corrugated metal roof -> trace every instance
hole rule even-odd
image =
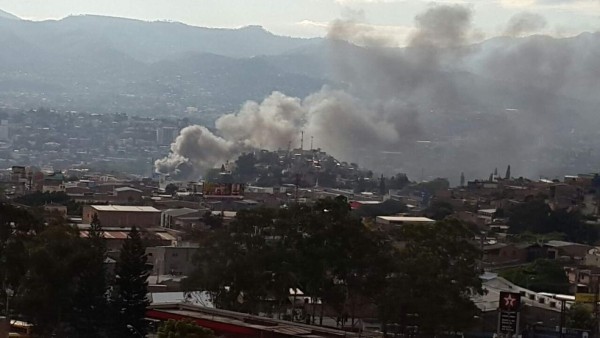
[[[435,220],[427,218],[428,217],[419,217],[399,216],[377,216],[377,218],[382,219],[387,221],[404,222],[435,222]]]
[[[172,241],[176,240],[176,237],[168,233],[164,232],[158,232],[154,234],[161,239],[166,240]]]
[[[132,206],[112,205],[92,205],[91,207],[99,211],[105,211],[128,212],[155,212],[159,213],[160,211],[157,209],[153,207],[147,206]]]

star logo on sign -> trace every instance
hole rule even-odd
[[[505,306],[505,307],[509,308],[513,308],[517,299],[512,297],[512,295],[510,294],[504,298]]]

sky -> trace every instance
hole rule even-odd
[[[540,32],[557,36],[570,36],[585,31],[600,31],[600,0],[444,0],[436,2],[421,0],[99,0],[0,0],[0,9],[29,20],[59,19],[70,15],[91,14],[124,17],[150,21],[163,20],[177,21],[196,26],[234,28],[249,25],[259,25],[276,34],[302,37],[325,36],[329,22],[338,19],[353,19],[379,30],[397,35],[400,39],[409,34],[416,15],[431,6],[442,3],[457,3],[471,7],[474,14],[474,24],[485,37],[501,35],[511,17],[522,12],[533,13],[542,17],[547,23]]]

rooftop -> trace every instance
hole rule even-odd
[[[154,212],[158,213],[161,212],[157,209],[153,207],[147,206],[131,206],[111,205],[91,205],[92,208],[98,211],[103,211],[126,212]]]
[[[164,210],[163,213],[170,216],[175,217],[177,217],[192,213],[195,213],[200,211],[202,210],[187,208],[183,207],[185,208],[170,209]]]
[[[205,307],[189,304],[178,304],[161,303],[149,306],[148,317],[153,318],[187,318],[204,321],[208,328],[220,328],[223,333],[237,333],[237,335],[256,336],[281,336],[314,338],[327,337],[359,337],[360,333],[348,332],[333,328],[323,327],[256,316],[243,313]],[[368,336],[369,332],[363,332],[361,336]]]
[[[378,219],[380,219],[391,222],[422,222],[431,223],[435,222],[435,220],[425,217],[420,217],[400,216],[377,216]]]
[[[547,242],[546,245],[553,247],[557,247],[574,246],[587,246],[587,245],[579,243],[570,242],[557,240],[551,240]]]
[[[141,190],[130,187],[120,187],[113,190],[116,192],[123,192],[128,191],[137,192],[141,193],[142,191]]]

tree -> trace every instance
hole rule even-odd
[[[430,205],[425,211],[426,216],[435,220],[441,220],[450,215],[454,213],[453,207],[450,203],[442,201],[433,201]]]
[[[587,224],[583,221],[581,215],[576,211],[571,211],[564,209],[552,210],[542,198],[536,198],[518,205],[506,211],[509,217],[508,225],[510,226],[510,232],[514,234],[520,234],[526,232],[530,232],[536,234],[561,233],[565,234],[565,240],[583,243],[594,244],[598,238],[598,231],[593,225]]]
[[[8,204],[0,203],[0,281],[2,285],[0,292],[0,299],[3,304],[2,309],[10,309],[10,305],[14,305],[14,299],[18,298],[24,290],[23,285],[27,274],[29,261],[29,249],[36,235],[42,231],[44,227],[42,221],[24,209],[18,208]],[[6,313],[7,318],[11,313]]]
[[[165,193],[169,195],[171,195],[175,194],[178,190],[178,189],[177,185],[173,184],[174,183],[169,183],[165,188]]]
[[[145,318],[146,308],[149,304],[147,297],[148,289],[148,277],[151,269],[147,262],[147,258],[141,236],[136,227],[132,227],[130,232],[122,247],[115,271],[115,291],[112,298],[113,316],[115,320],[115,328],[114,336],[119,337],[127,337],[131,336],[128,326],[133,326],[143,337],[147,332],[147,325],[144,319]]]
[[[505,175],[505,179],[510,179],[511,177],[511,166],[509,165],[508,164]]]
[[[419,319],[412,318],[427,333],[466,328],[477,311],[469,296],[482,292],[477,263],[481,252],[470,242],[474,234],[458,221],[444,221],[432,225],[406,226],[391,239],[382,233],[368,230],[350,209],[348,202],[345,198],[319,200],[312,205],[296,205],[281,209],[259,209],[240,211],[233,222],[214,231],[203,241],[195,258],[196,270],[186,282],[186,288],[207,290],[211,293],[218,307],[238,311],[253,313],[276,311],[280,314],[285,311],[282,305],[290,299],[289,288],[300,288],[314,305],[320,300],[343,316],[348,315],[353,318],[357,310],[372,304],[378,304],[381,319],[387,323],[406,323],[409,316],[418,313]],[[309,306],[301,320],[316,323],[316,316],[322,318],[322,313],[316,313],[316,306]],[[404,246],[392,246],[392,239],[404,242]]]
[[[107,250],[102,228],[99,220],[97,214],[94,214],[88,232],[83,244],[89,249],[85,251],[86,258],[81,268],[81,273],[74,297],[73,307],[74,315],[72,324],[78,336],[83,337],[101,337],[105,336],[107,324],[106,319],[108,312],[108,301],[107,297],[108,287],[107,274],[104,262]]]
[[[528,265],[520,267],[509,269],[501,272],[501,276],[516,284],[537,292],[548,292],[564,294],[569,292],[569,281],[564,271],[563,265],[559,262],[553,260],[539,259]]]
[[[244,181],[253,178],[257,172],[255,166],[257,162],[256,158],[253,153],[245,153],[240,155],[235,162],[236,166],[235,167],[234,173]]]
[[[79,236],[77,229],[64,225],[55,225],[47,228],[36,237],[31,245],[26,277],[23,283],[23,289],[16,301],[17,309],[22,315],[24,319],[34,324],[34,332],[42,336],[50,336],[54,334],[60,337],[67,336],[75,336],[71,325],[74,319],[74,313],[73,308],[76,291],[79,287],[81,267],[87,265],[87,247]]]
[[[298,288],[311,297],[314,305],[320,299],[326,299],[341,312],[352,312],[352,306],[359,307],[359,300],[366,289],[366,283],[372,280],[374,272],[372,261],[379,261],[375,254],[382,245],[377,240],[377,234],[366,229],[358,217],[353,217],[346,199],[320,200],[312,206],[294,205],[287,209],[259,209],[240,211],[232,223],[216,230],[203,242],[195,259],[197,268],[188,281],[188,288],[208,290],[214,296],[217,306],[228,309],[253,313],[275,311],[280,314],[284,311],[283,304],[289,303],[289,288]],[[313,321],[317,315],[315,306],[311,308],[310,315]],[[272,299],[276,299],[274,308],[266,308]]]
[[[388,193],[387,192],[387,191],[385,183],[385,179],[383,175],[384,174],[382,174],[379,181],[379,192],[382,196]]]
[[[158,338],[214,338],[215,336],[212,330],[204,328],[198,325],[190,320],[180,320],[178,321],[171,319],[167,321],[162,323],[158,330]]]
[[[402,173],[398,173],[397,175],[391,177],[390,180],[388,189],[402,189],[407,186],[410,182],[406,174]]]
[[[594,329],[595,325],[595,321],[591,305],[579,303],[576,303],[571,306],[567,312],[567,327],[572,328],[590,331]]]
[[[473,294],[483,293],[477,261],[480,257],[480,251],[471,242],[474,234],[465,226],[457,220],[447,220],[428,225],[404,225],[396,235],[397,239],[404,243],[404,248],[395,254],[394,260],[397,264],[387,280],[387,284],[379,298],[380,317],[384,323],[395,322],[404,327],[417,326],[420,332],[433,335],[445,331],[458,331],[470,326],[478,310],[470,299]]]

